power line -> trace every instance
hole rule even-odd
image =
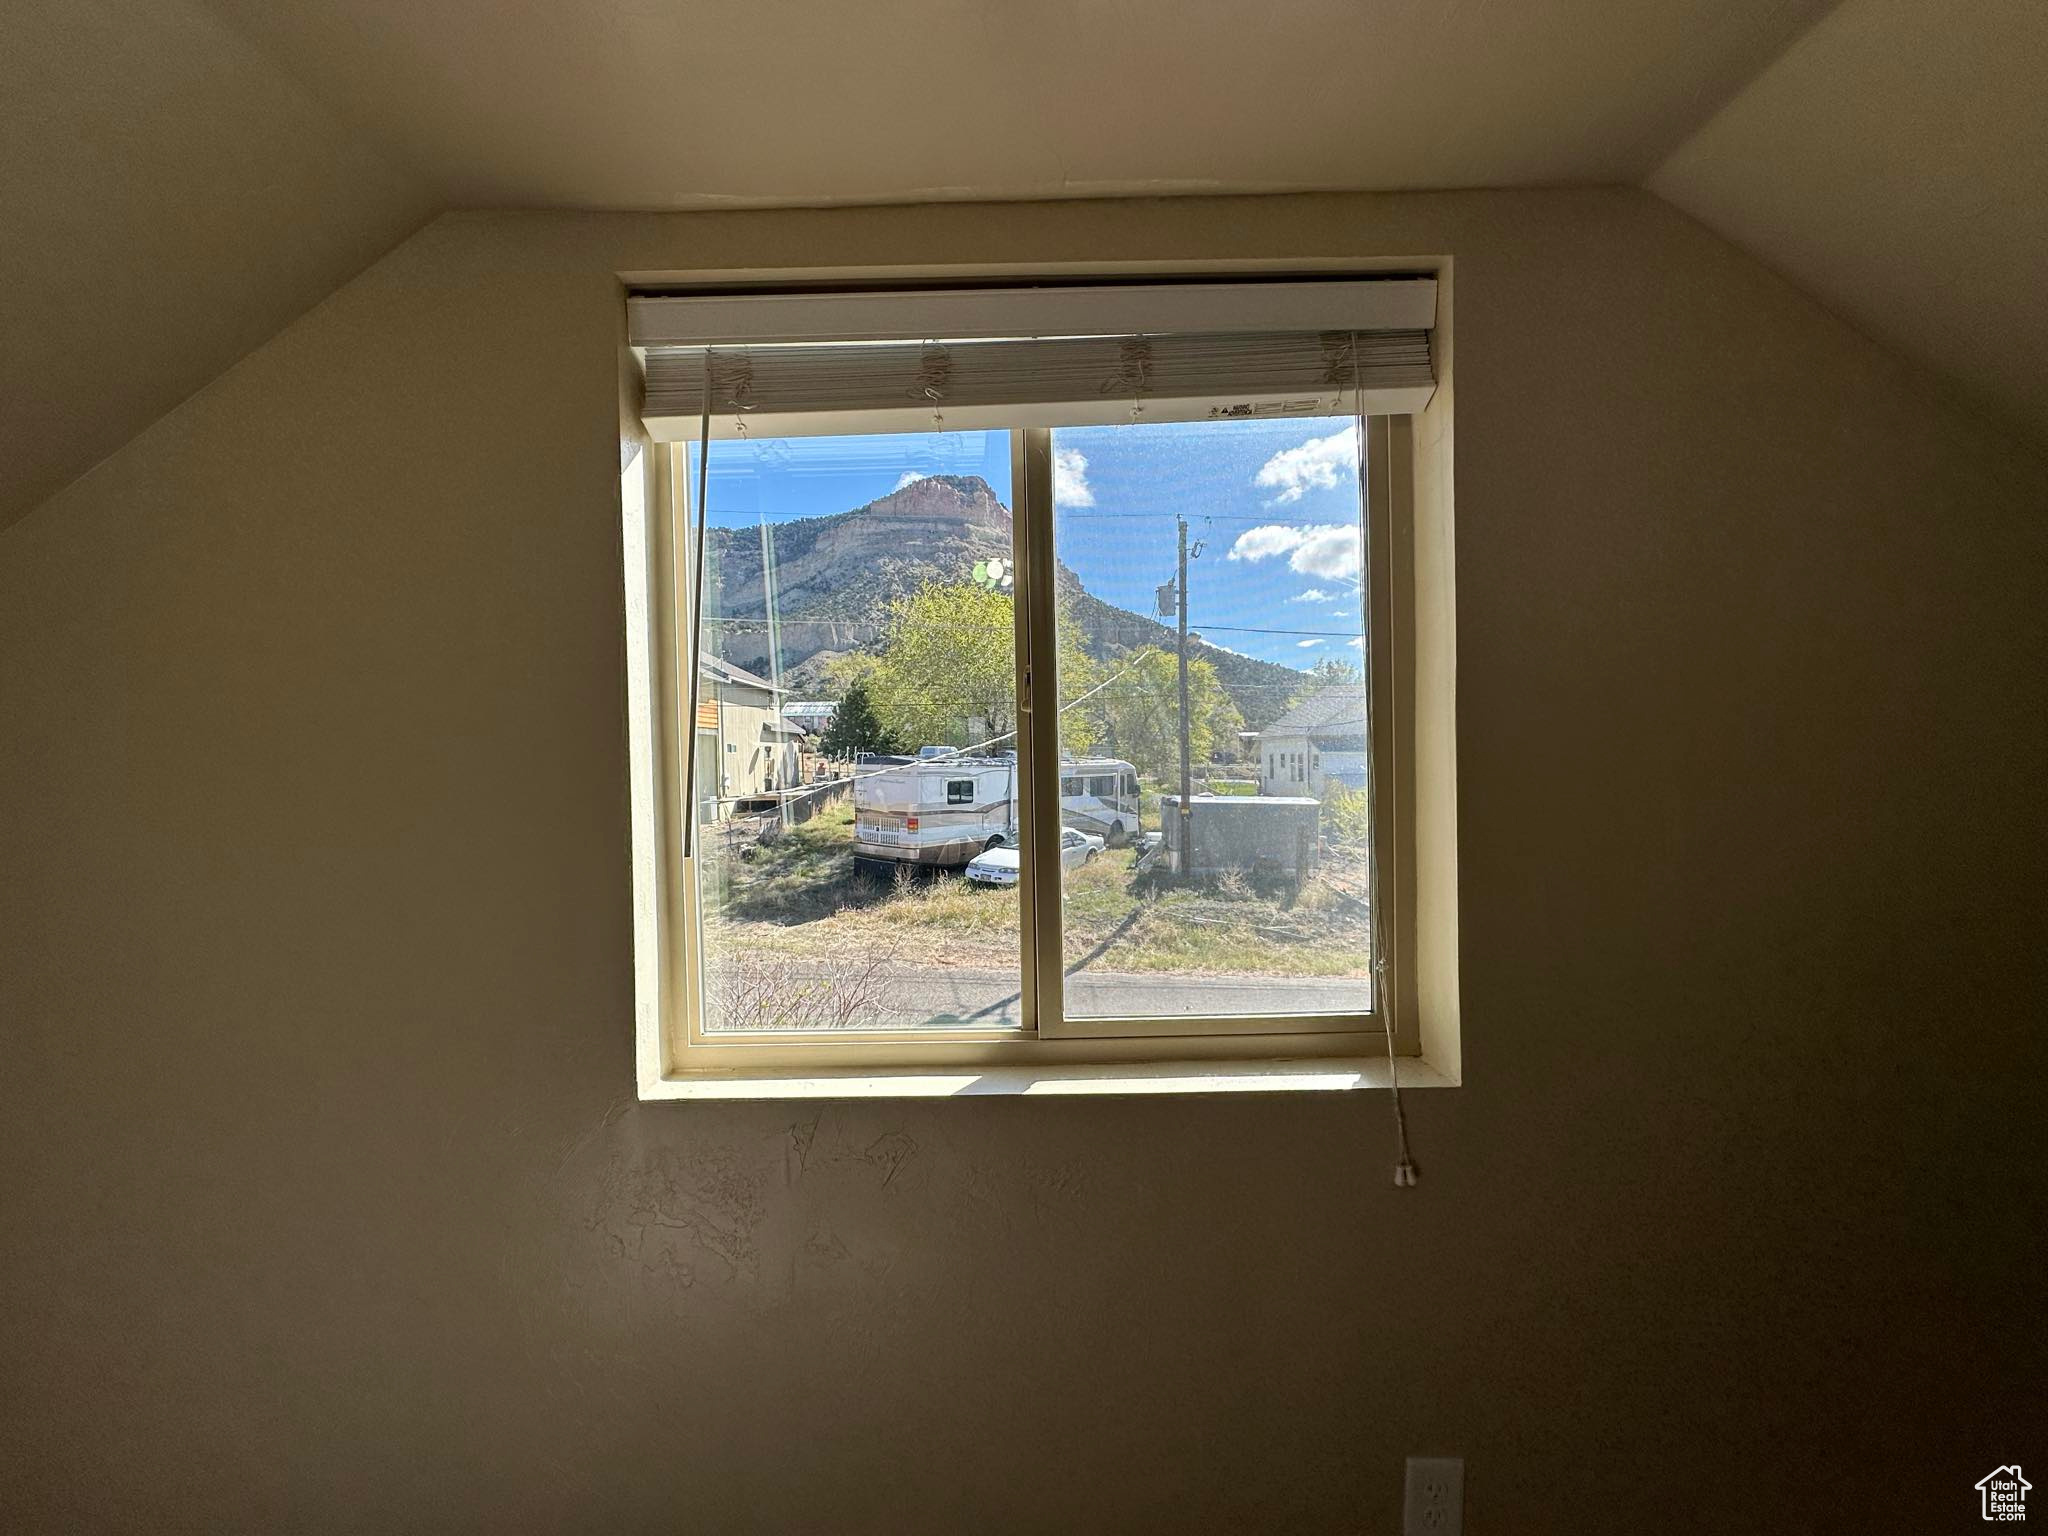
[[[1056,512],[1056,522],[1088,520],[1126,522],[1154,519],[1176,518],[1184,514],[1174,511],[1072,511],[1060,510]],[[1192,513],[1187,515],[1191,521],[1216,522],[1237,522],[1257,524],[1285,524],[1285,518],[1271,513],[1257,515],[1218,513]],[[1340,522],[1303,525],[1322,527],[1349,527],[1348,523]]]
[[[920,757],[911,761],[916,763],[943,762],[967,757],[1015,737],[1017,732],[1013,730],[961,748],[948,748],[930,757]],[[895,771],[910,764],[892,764],[883,768],[856,772],[837,779],[821,781],[804,787],[807,791],[850,783]],[[1064,714],[1118,681],[1137,665],[1133,662],[1081,695],[1057,706],[1056,714]]]
[[[1352,631],[1318,631],[1205,624],[1196,624],[1195,629],[1206,633],[1213,632],[1310,637],[1333,639],[1350,639],[1362,637]]]
[[[1321,631],[1285,628],[1268,628],[1204,623],[1197,621],[1190,626],[1194,630],[1209,633],[1234,633],[1327,638],[1357,638],[1361,632],[1348,629],[1343,631]],[[776,618],[780,625],[841,625],[855,628],[875,626],[875,621],[782,614]],[[769,621],[766,617],[704,615],[703,624],[742,625],[765,629]],[[982,633],[985,627],[971,623],[934,620],[923,626],[935,630],[975,633]],[[1164,631],[1168,626],[1140,615],[1133,615],[1140,623]]]

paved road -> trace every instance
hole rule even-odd
[[[1070,1017],[1127,1017],[1273,1013],[1294,1015],[1369,1011],[1370,980],[1260,978],[1089,972],[1068,976],[1065,1008]],[[888,987],[889,1016],[874,1020],[878,1027],[1014,1027],[1022,1024],[1016,972],[949,968],[913,968],[893,972]],[[844,971],[804,961],[791,961],[786,975],[827,982]]]

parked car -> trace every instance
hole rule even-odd
[[[965,871],[967,879],[977,883],[1002,886],[1015,885],[1020,878],[1021,858],[1019,850],[1011,847],[996,847],[983,852],[968,863]],[[1072,828],[1063,828],[1061,836],[1061,863],[1063,869],[1082,867],[1106,846],[1102,837],[1084,833]]]

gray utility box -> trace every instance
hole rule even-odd
[[[1314,871],[1318,860],[1320,804],[1311,797],[1196,795],[1190,799],[1193,856],[1189,873],[1200,877],[1235,872],[1250,876],[1283,877],[1298,881]],[[1163,795],[1158,802],[1170,870],[1181,874],[1179,839],[1179,795]]]

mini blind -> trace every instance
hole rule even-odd
[[[629,337],[645,361],[647,426],[658,440],[695,439],[708,421],[712,438],[1011,427],[1417,411],[1433,393],[1434,280],[1413,278],[1353,281],[1161,285],[826,295],[634,296],[629,303]]]

